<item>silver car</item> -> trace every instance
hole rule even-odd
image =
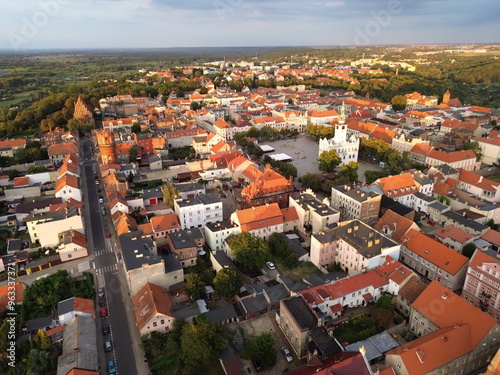
[[[285,358],[288,363],[291,363],[293,360],[292,354],[286,346],[282,346],[281,349],[281,351]]]

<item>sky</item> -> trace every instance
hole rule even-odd
[[[230,46],[310,46],[459,43],[463,44],[500,42],[500,0],[261,0],[2,0],[0,7],[0,49],[17,50],[46,49],[113,48],[223,47]]]

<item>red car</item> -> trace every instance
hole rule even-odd
[[[106,238],[111,238],[111,234],[110,233],[106,233]]]
[[[434,221],[430,220],[426,222],[428,223],[428,224],[432,226],[433,226],[437,223]]]
[[[106,307],[102,307],[104,308],[101,308],[100,313],[101,318],[104,318],[108,316],[108,311]]]

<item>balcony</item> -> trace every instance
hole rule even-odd
[[[482,311],[487,311],[488,307],[489,306],[487,301],[480,300],[479,302],[479,306]]]
[[[489,298],[487,299],[491,298],[491,294],[485,291],[482,291],[481,294],[483,296],[486,298]]]

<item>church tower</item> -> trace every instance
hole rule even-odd
[[[102,130],[96,137],[98,146],[100,151],[100,156],[102,164],[116,164],[117,160],[115,150],[115,146],[114,133],[106,130]]]
[[[443,96],[443,98],[442,103],[444,104],[448,104],[450,99],[450,95],[451,95],[448,89]]]
[[[334,142],[337,144],[342,144],[346,143],[347,139],[347,126],[345,123],[347,117],[346,112],[345,103],[343,102],[341,107],[340,109],[339,118],[339,122],[335,125]]]
[[[79,96],[74,106],[74,113],[73,118],[82,120],[83,121],[93,126],[95,125],[94,119],[93,118],[91,109],[90,109],[80,96]]]

